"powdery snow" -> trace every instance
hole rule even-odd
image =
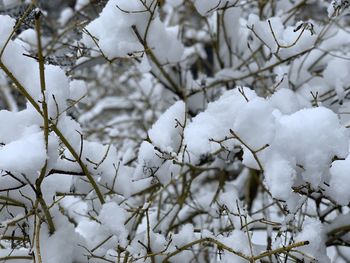
[[[178,101],[162,114],[160,118],[154,123],[152,127],[148,132],[151,141],[153,145],[158,147],[163,150],[168,152],[177,151],[180,146],[181,139],[182,135],[182,127],[180,126],[185,126],[186,115],[185,110],[185,105],[183,101]]]

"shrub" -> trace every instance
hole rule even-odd
[[[233,0],[127,0],[91,1],[80,0],[54,5],[39,1],[3,1],[0,19],[0,103],[3,108],[0,112],[0,261],[45,263],[120,262],[350,262],[349,205],[350,199],[349,114],[350,62],[348,1],[274,0],[255,1]]]

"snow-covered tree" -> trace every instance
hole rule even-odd
[[[232,263],[275,262],[350,262],[350,157],[349,153],[350,101],[350,1],[344,0],[114,0],[103,1],[83,0],[70,1],[0,0],[0,262],[70,263],[137,262],[228,262]]]

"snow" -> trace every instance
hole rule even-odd
[[[102,231],[101,230],[101,226],[98,222],[90,220],[85,219],[80,221],[76,229],[76,232],[82,236],[85,240],[88,246],[92,248],[96,246],[104,240],[106,233]]]
[[[156,173],[156,176],[159,181],[162,185],[168,185],[171,181],[172,177],[175,177],[180,171],[180,166],[175,164],[171,161],[166,161],[160,166]]]
[[[130,108],[132,104],[128,101],[126,101],[119,97],[108,97],[99,101],[88,111],[83,114],[79,117],[79,122],[83,123],[92,121],[95,117],[103,113],[103,111],[112,109],[121,110]],[[84,94],[83,93],[83,88],[79,83],[78,85],[73,83],[73,85],[70,89],[75,89],[75,91],[73,91],[73,96],[80,95]]]
[[[292,164],[288,161],[282,158],[278,154],[272,157],[271,160],[266,163],[265,170],[265,177],[266,183],[272,194],[276,198],[282,200],[288,200],[291,194],[290,190],[292,187],[296,178],[296,172]]]
[[[30,28],[30,29],[25,30],[18,35],[18,39],[22,40],[24,43],[23,42],[23,47],[28,51],[37,46],[37,35],[35,30]]]
[[[85,0],[80,0],[69,6],[67,1],[52,18],[50,11],[44,13],[45,21],[43,32],[45,93],[42,89],[37,52],[37,32],[26,19],[25,24],[11,36],[18,15],[6,9],[0,11],[16,17],[0,16],[0,50],[8,40],[0,60],[0,178],[0,256],[33,256],[39,261],[37,247],[40,243],[42,262],[95,262],[111,261],[161,262],[171,253],[181,252],[167,260],[171,262],[209,261],[242,262],[248,261],[220,247],[213,239],[249,257],[304,241],[309,242],[290,251],[289,261],[297,259],[304,262],[339,262],[340,246],[349,242],[350,165],[349,144],[349,28],[346,15],[350,4],[346,1],[264,1],[260,3],[231,0],[156,1],[150,0],[108,0],[105,6]],[[67,53],[74,64],[92,60],[83,67],[57,66],[49,59]],[[44,98],[48,108],[48,135],[44,133]],[[10,8],[19,1],[0,1],[0,6]],[[284,259],[286,253],[275,253],[272,257],[276,262]],[[173,92],[168,77],[181,91]],[[58,32],[48,30],[53,24]]]
[[[194,230],[192,225],[190,224],[185,224],[178,233],[173,235],[172,240],[172,246],[173,244],[174,248],[175,251],[176,247],[181,247],[195,240],[196,240],[196,238],[194,234]],[[191,252],[185,250],[170,259],[175,262],[185,262],[187,258],[191,255]]]
[[[40,101],[42,96],[41,91],[39,68],[37,61],[32,58],[22,55],[27,53],[24,48],[19,42],[10,40],[4,50],[2,58],[3,63],[24,88],[34,101]],[[46,94],[46,100],[50,117],[55,118],[57,115],[57,108],[61,111],[66,108],[66,99],[69,97],[68,80],[63,70],[56,66],[50,65],[46,65],[45,68]],[[7,25],[0,29],[0,47],[2,48],[5,42],[10,35],[15,20],[7,16],[0,16],[0,23]],[[32,44],[37,43],[33,40],[35,31],[31,30],[27,30],[22,36],[26,36],[27,40]]]
[[[59,121],[57,125],[61,132],[64,136],[74,148],[76,151],[80,150],[81,142],[81,135],[80,137],[81,130],[81,126],[75,121],[70,117],[66,116],[62,116]]]
[[[128,232],[124,224],[127,218],[127,215],[124,209],[123,209],[115,203],[114,202],[110,202],[103,205],[99,215],[99,219],[104,226],[113,234],[117,236],[119,241],[121,245],[125,246],[127,241],[128,233]]]
[[[255,152],[265,172],[266,183],[275,198],[286,200],[291,197],[291,189],[294,185],[298,174],[313,187],[317,189],[324,182],[328,181],[328,169],[334,157],[343,158],[347,155],[348,149],[347,131],[340,125],[338,117],[330,110],[323,107],[311,108],[302,108],[309,106],[302,97],[292,92],[282,89],[266,100],[256,96],[246,88],[244,92],[248,102],[238,89],[227,92],[215,102],[210,103],[205,111],[195,116],[185,129],[185,141],[188,151],[192,153],[191,159],[196,161],[196,156],[218,150],[220,145],[209,140],[213,138],[219,140],[230,136],[229,130],[233,129],[233,137],[238,140],[228,140],[223,144],[228,148],[233,147],[232,143],[242,146],[244,151],[243,163],[249,167],[256,169],[260,168],[253,154]],[[217,110],[225,107],[225,111]]]
[[[23,136],[27,129],[33,125],[40,125],[42,121],[39,115],[35,115],[31,110],[27,110],[18,112],[12,112],[4,110],[0,110],[0,123],[6,123],[6,125],[0,125],[0,142],[6,144],[12,141],[17,140]],[[12,132],[15,130],[17,132]]]
[[[272,148],[276,148],[280,155],[288,160],[292,160],[296,164],[301,165],[303,170],[302,175],[307,182],[311,183],[312,187],[317,187],[321,184],[325,172],[328,168],[334,156],[341,158],[346,156],[348,151],[348,143],[347,134],[344,128],[340,124],[337,115],[330,110],[322,107],[303,109],[293,114],[281,117],[276,129],[276,135],[272,144]]]
[[[138,164],[135,170],[134,178],[137,179],[148,177],[154,174],[157,168],[161,165],[162,161],[156,154],[156,152],[153,145],[145,141],[141,144],[138,155]]]
[[[80,10],[86,6],[90,3],[89,0],[77,0],[74,8],[76,10]]]
[[[334,88],[336,90],[338,98],[342,101],[344,99],[345,93],[345,89],[347,84],[350,80],[350,75],[349,77],[350,69],[350,62],[343,59],[336,58],[331,61],[328,64],[325,70],[324,71],[324,79],[328,84],[329,86]]]
[[[55,196],[57,192],[64,193],[69,192],[72,184],[72,177],[68,175],[63,176],[60,174],[52,174],[45,179],[42,184],[43,194],[44,199],[47,200],[52,200],[53,203],[53,201]]]
[[[15,20],[13,19],[9,16],[2,16],[4,15],[0,16],[0,24],[5,25],[0,28],[0,49],[3,49],[4,45],[5,45],[6,41],[11,33],[15,24]]]
[[[233,128],[234,120],[239,111],[247,102],[242,94],[236,89],[225,92],[218,100],[210,103],[205,111],[195,116],[185,129],[184,136],[188,151],[198,156],[210,152],[214,151],[219,149],[219,145],[213,142],[210,142],[210,139],[220,140],[229,135],[230,128]],[[255,93],[251,90],[247,88],[244,89],[245,96],[249,99],[256,97]],[[225,112],[221,110],[225,108]]]
[[[240,111],[237,113],[235,121],[234,120],[233,130],[237,136],[253,150],[258,150],[265,146],[265,145],[270,144],[274,136],[275,130],[275,119],[272,113],[274,109],[270,106],[268,102],[261,98],[258,98],[251,100],[240,108]],[[256,131],[259,130],[259,134],[257,137]]]
[[[345,14],[349,12],[349,4],[347,1],[343,0],[332,0],[330,4],[329,3],[327,10],[329,19],[340,14]]]
[[[194,3],[195,6],[198,12],[203,16],[208,15],[210,12],[215,10],[215,9],[224,7],[225,5],[229,6],[233,4],[235,4],[238,2],[235,0],[227,0],[223,1],[219,0],[195,0]]]
[[[69,85],[70,85],[70,99],[76,101],[81,101],[83,102],[82,98],[87,95],[87,89],[86,84],[84,81],[78,80],[72,80]]]
[[[248,25],[256,35],[271,51],[272,53],[276,53],[283,58],[287,58],[302,52],[310,48],[312,48],[318,36],[312,32],[304,25],[297,24],[293,26],[284,27],[284,26],[280,17],[271,17],[265,21],[260,21],[259,17],[254,14],[250,14],[248,21]],[[300,25],[302,29],[296,30]]]
[[[184,0],[171,0],[170,2],[169,0],[169,5],[171,5],[173,7],[177,7],[181,5],[181,3],[182,5]]]
[[[74,14],[74,10],[71,8],[67,8],[63,9],[60,15],[59,22],[61,26],[63,26],[72,18]],[[79,7],[76,9],[80,9]]]
[[[98,18],[91,22],[86,28],[87,34],[84,34],[82,40],[85,45],[89,47],[94,47],[96,46],[92,38],[96,36],[99,47],[110,60],[117,57],[129,57],[130,54],[139,52],[144,49],[132,27],[135,27],[139,35],[143,36],[147,33],[146,41],[155,54],[159,62],[162,64],[169,62],[176,62],[180,60],[183,52],[183,47],[181,43],[178,39],[178,27],[172,27],[166,28],[157,15],[153,19],[148,28],[146,23],[150,18],[149,12],[139,12],[146,9],[138,0],[125,1],[115,0],[110,0],[106,5]],[[146,0],[145,4],[153,9],[152,5],[152,1]],[[170,49],[173,52],[166,52]]]
[[[178,101],[162,114],[160,118],[154,123],[152,127],[148,132],[149,137],[153,145],[158,147],[163,150],[168,152],[177,151],[179,147],[181,142],[182,130],[181,126],[184,126],[186,117],[185,114],[185,103],[182,101]]]
[[[50,235],[47,232],[47,226],[42,224],[40,235],[40,250],[43,263],[54,263],[65,262],[70,263],[74,262],[75,253],[79,247],[77,246],[78,236],[74,230],[74,226],[66,219],[61,222],[57,222],[57,226],[61,225],[55,232],[54,234]]]
[[[348,188],[350,181],[350,177],[348,171],[349,171],[350,163],[350,158],[349,156],[344,160],[333,161],[332,166],[330,169],[330,183],[329,181],[330,186],[328,194],[330,195],[332,199],[336,201],[339,205],[348,205],[350,201],[350,192]]]
[[[285,88],[283,88],[278,90],[268,99],[272,107],[279,110],[282,114],[284,114],[288,115],[294,113],[299,110],[304,108],[308,108],[311,106],[309,101],[305,100],[306,99],[289,89]]]
[[[62,69],[56,66],[50,65],[46,65],[45,68],[46,92],[46,99],[49,109],[49,116],[56,117],[59,112],[57,112],[57,107],[60,112],[66,109],[67,105],[66,100],[70,97],[69,90],[69,82],[67,77]]]
[[[302,231],[298,234],[295,240],[296,242],[307,241],[310,243],[306,246],[302,246],[299,250],[307,255],[307,257],[304,257],[305,262],[314,262],[313,258],[316,258],[320,262],[325,263],[330,262],[330,260],[326,253],[326,247],[324,243],[325,239],[325,234],[323,231],[323,226],[321,222],[314,219],[310,219],[304,223],[304,227]]]
[[[229,218],[232,223],[236,229],[241,229],[245,224],[250,222],[252,221],[249,215],[246,215],[245,211],[241,202],[240,202],[237,189],[233,188],[228,190],[227,190],[222,194],[221,195],[218,201],[218,203],[222,206],[224,206],[227,210],[229,214]],[[247,221],[245,223],[244,217],[245,217]],[[253,224],[252,223],[249,227],[253,226]]]
[[[144,55],[141,62],[138,67],[140,71],[141,72],[145,73],[149,72],[152,68],[149,61],[147,57],[147,55]]]
[[[242,231],[238,230],[234,230],[228,237],[222,237],[218,239],[218,240],[224,244],[229,247],[233,247],[235,251],[243,254],[248,256],[251,255],[250,247],[249,242],[247,235],[247,234]],[[222,262],[229,263],[229,262],[238,263],[243,263],[247,261],[239,256],[225,250],[222,258]]]
[[[40,171],[44,164],[47,157],[46,154],[44,141],[44,137],[43,133],[38,131],[38,127],[33,126],[28,128],[22,138],[18,140],[13,141],[0,148],[0,169],[6,170],[13,171],[26,174],[28,171],[32,173]]]
[[[254,14],[253,14],[249,16],[248,22],[248,26],[251,27],[258,36],[262,38],[264,44],[265,44],[270,48],[272,53],[276,53],[277,51],[278,46],[269,27],[269,23],[266,21],[260,21],[258,16]],[[276,36],[280,36],[283,32],[284,28],[281,19],[278,17],[270,17],[269,20],[274,33]],[[277,41],[278,39],[280,37],[277,37]]]
[[[15,256],[27,256],[29,251],[26,249],[13,249],[10,248],[6,249],[0,249],[0,257]],[[23,263],[23,260],[21,259],[14,259],[10,261],[14,263]]]

